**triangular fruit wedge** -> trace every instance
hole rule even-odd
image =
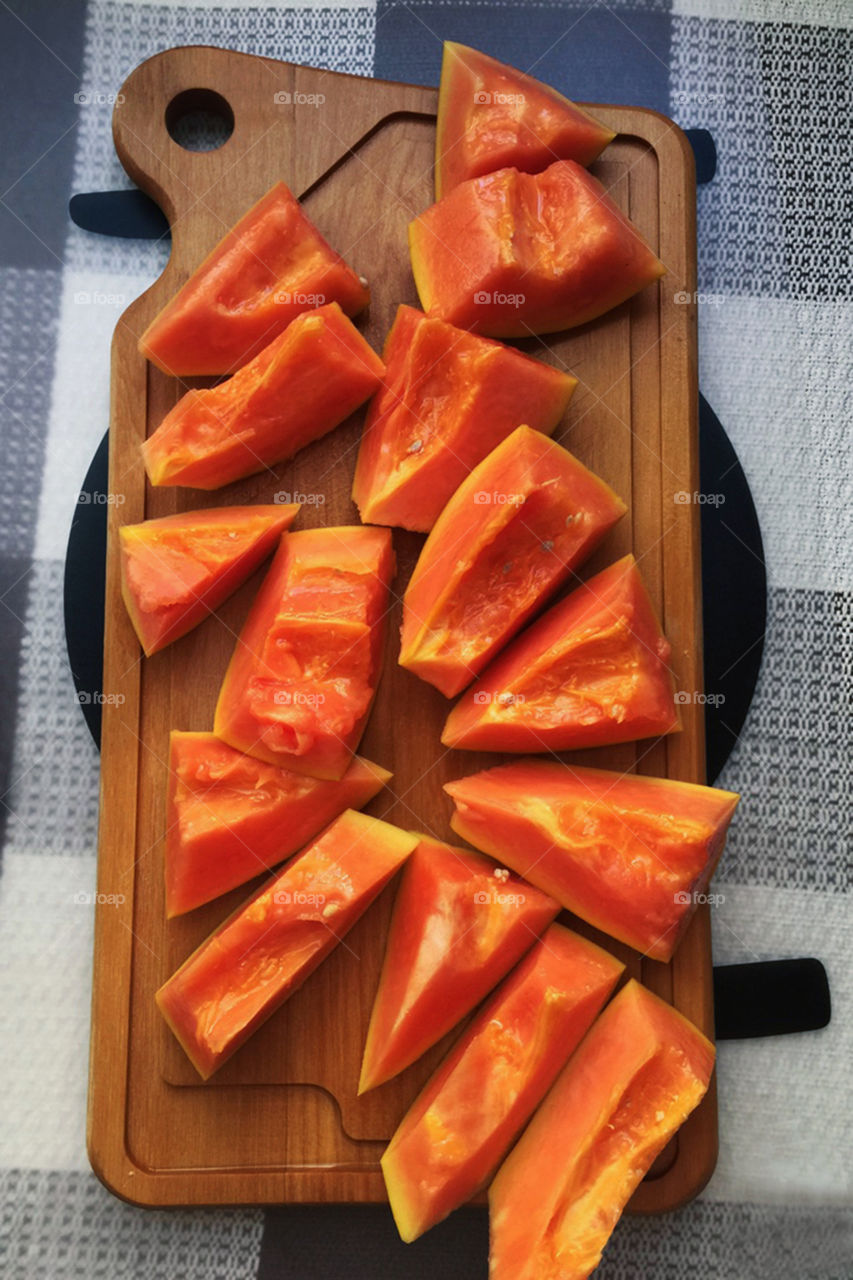
[[[368,1030],[359,1087],[360,1094],[388,1080],[413,1063],[475,1007],[536,940],[560,910],[556,901],[478,854],[424,837],[416,848],[396,899],[381,975]]]
[[[227,380],[206,389],[187,391],[141,447],[149,481],[156,486],[184,485],[209,491],[282,462],[338,425],[375,392],[385,368],[381,360],[336,303],[332,303],[301,314],[252,361]]]
[[[409,224],[409,239],[412,267],[423,311],[467,330],[497,338],[520,337],[549,333],[586,323],[612,309],[661,276],[666,269],[601,184],[586,169],[570,160],[559,160],[540,174],[526,174],[510,167],[461,183]]]
[[[337,302],[348,316],[356,314],[368,304],[370,292],[357,275],[327,243],[283,182],[278,183],[240,219],[209,254],[174,298],[156,316],[138,342],[140,352],[166,373],[175,376],[224,375],[244,366],[300,313],[326,303]]]
[[[378,819],[348,809],[221,924],[155,994],[159,1009],[200,1075],[207,1080],[305,981],[366,910],[413,850],[418,838]]]
[[[347,526],[304,529],[283,540],[253,604],[236,645],[219,694],[213,732],[230,745],[277,766],[319,778],[340,779],[347,770],[364,729],[381,672],[390,586],[395,566],[391,531],[379,527]]]
[[[460,700],[447,719],[441,741],[448,747],[517,752],[536,752],[582,749],[666,734],[680,728],[673,677],[668,664],[670,651],[633,558],[630,554],[597,575],[549,609],[498,656]]]
[[[626,1204],[654,1160],[706,1093],[715,1061],[715,1049],[702,1032],[668,1004],[632,979],[621,989],[588,1032],[490,1186],[490,1280],[585,1280],[596,1270],[603,1250]],[[627,1273],[651,1275],[653,1271],[633,1265]]]
[[[578,382],[574,377],[502,344],[466,332],[402,304],[382,351],[386,369],[382,384],[368,409],[354,478],[353,496],[364,522],[399,526],[424,533],[432,528],[443,507],[474,466],[522,422],[547,435],[555,429]]]
[[[569,159],[588,166],[616,135],[563,95],[529,75],[475,49],[457,43],[445,42],[439,93],[436,141],[435,176],[436,200],[461,182],[509,166],[528,173],[540,172],[557,159]]]
[[[165,859],[166,908],[169,917],[185,913],[233,889],[288,858],[345,809],[360,809],[382,789],[392,775],[386,770],[356,755],[340,781],[315,779],[278,768],[229,747],[211,733],[171,731],[170,742]]]
[[[524,876],[584,920],[654,959],[669,960],[706,890],[725,843],[727,829],[740,797],[715,788],[667,779],[571,766],[545,760],[519,760],[444,785],[457,807],[450,824],[461,837]]]
[[[298,504],[271,506],[232,507],[187,512],[122,527],[119,531],[122,596],[143,649],[148,657],[194,628],[238,588],[274,549],[283,531],[291,525],[299,510]]]
[[[556,923],[550,925],[471,1022],[403,1118],[381,1160],[390,1206],[403,1241],[412,1241],[464,1203],[491,1180],[500,1163],[610,995],[626,966],[599,947]]]
[[[424,545],[405,592],[399,663],[451,697],[461,692],[587,556],[627,509],[609,487],[559,444],[527,426],[520,426],[491,452],[460,485],[440,515]]]

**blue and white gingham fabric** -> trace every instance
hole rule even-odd
[[[714,134],[718,174],[699,194],[700,323],[700,385],[734,442],[753,490],[765,543],[770,595],[765,657],[754,706],[720,783],[745,794],[715,887],[726,898],[713,914],[717,962],[816,954],[827,966],[833,993],[833,1023],[821,1033],[719,1046],[720,1160],[706,1193],[679,1214],[621,1223],[598,1274],[609,1280],[851,1280],[853,1021],[851,893],[851,685],[853,681],[853,505],[851,325],[853,0],[593,0],[271,5],[11,0],[0,7],[6,142],[0,162],[0,636],[2,640],[0,763],[5,775],[0,899],[0,1204],[0,1273],[9,1280],[224,1280],[485,1277],[484,1216],[464,1211],[414,1247],[398,1245],[385,1210],[140,1211],[114,1200],[88,1169],[84,1141],[93,909],[82,901],[95,883],[98,760],[81,717],[65,656],[61,599],[64,552],[79,485],[107,423],[109,337],[120,313],[161,271],[168,250],[160,243],[103,239],[75,229],[66,217],[69,194],[130,185],[111,148],[109,96],[141,59],[175,44],[212,44],[365,75],[435,84],[445,37],[472,43],[543,78],[578,100],[645,104]]]

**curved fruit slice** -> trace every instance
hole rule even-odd
[[[424,546],[405,593],[399,663],[449,696],[459,693],[589,553],[627,509],[606,484],[557,443],[522,425],[489,454],[460,485],[440,516]]]
[[[477,337],[407,306],[400,307],[383,352],[387,373],[367,413],[356,469],[352,495],[364,521],[428,532],[453,492],[473,468],[521,422],[549,435],[560,420],[578,380],[500,343]]]
[[[633,979],[619,992],[588,1033],[499,1172],[490,1190],[490,1278],[496,1280],[585,1280],[593,1270],[629,1198],[661,1150],[705,1095],[713,1068],[716,1050],[697,1028]]]
[[[188,512],[123,526],[119,531],[122,596],[143,650],[148,657],[191,630],[238,588],[273,550],[283,531],[291,525],[299,510],[298,505],[223,508]]]
[[[409,224],[411,262],[423,310],[466,329],[495,337],[525,337],[580,325],[610,310],[665,273],[665,268],[601,185],[583,167],[570,160],[560,160],[538,175],[527,175],[511,167],[462,183]]]
[[[370,1020],[359,1087],[361,1093],[387,1081],[415,1061],[457,1023],[492,989],[554,918],[560,908],[555,901],[507,872],[502,872],[480,855],[422,837],[398,892],[377,993]]]
[[[301,314],[250,363],[228,380],[208,389],[187,391],[141,448],[150,483],[163,486],[182,485],[211,490],[280,462],[340,424],[376,390],[384,371],[384,364],[335,303]]]
[[[504,1156],[607,1000],[624,969],[623,964],[598,947],[557,924],[552,924],[476,1017],[427,1084],[401,1122],[381,1160],[389,1201],[402,1239],[409,1243],[447,1216],[489,1182]]]
[[[582,749],[666,734],[680,728],[673,677],[668,665],[670,647],[660,628],[633,557],[627,555],[553,606],[494,660],[451,712],[441,738],[446,747],[521,752]]]
[[[358,526],[310,529],[290,535],[282,543],[244,625],[219,694],[213,732],[230,746],[281,767],[320,778],[340,779],[347,769],[364,728],[381,670],[390,581],[395,570],[390,530]]]
[[[380,820],[348,810],[214,931],[158,991],[155,998],[164,1017],[203,1079],[213,1074],[288,997],[294,993],[352,927],[411,852],[418,839]]]
[[[326,781],[283,770],[233,749],[211,734],[171,731],[170,740],[165,867],[167,916],[171,917],[187,912],[225,893],[285,860],[347,808],[359,809],[379,792],[392,775],[384,769],[356,755],[340,781]]]
[[[139,351],[167,374],[179,376],[228,374],[248,363],[298,315],[323,303],[337,302],[348,316],[361,311],[369,302],[369,291],[343,259],[331,249],[283,182],[278,183],[225,235],[172,300],[157,315],[139,341]]]
[[[456,43],[445,41],[440,83],[436,140],[435,183],[437,200],[461,182],[510,166],[527,173],[541,172],[557,159],[570,159],[589,166],[616,135],[560,93],[534,78],[475,49]]]
[[[563,765],[552,761],[521,760],[445,784],[457,808],[450,822],[456,833],[524,876],[584,920],[654,959],[669,960],[707,886],[722,852],[727,829],[739,797],[726,791],[672,780]]]

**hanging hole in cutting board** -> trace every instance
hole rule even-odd
[[[183,91],[175,96],[167,106],[165,116],[166,127],[172,139],[184,149],[193,152],[215,151],[227,142],[234,130],[234,116],[231,106],[223,96],[210,89],[197,88]]]

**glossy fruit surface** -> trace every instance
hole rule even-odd
[[[214,733],[235,748],[276,765],[315,777],[338,779],[346,772],[365,726],[381,671],[390,582],[395,569],[390,530],[362,526],[314,528],[287,536],[274,559],[241,632],[219,694],[214,721]]]
[[[544,83],[478,50],[453,42],[445,42],[440,84],[436,140],[435,183],[437,200],[463,181],[507,167],[530,173],[541,172],[557,159],[570,159],[589,166],[615,135],[577,105]]]
[[[486,1185],[510,1147],[609,996],[625,967],[616,958],[561,926],[553,923],[505,980],[469,1026],[404,1116],[381,1160],[390,1203],[401,1237],[409,1243]]]
[[[359,918],[411,852],[418,839],[378,819],[348,810],[212,933],[155,995],[163,1016],[202,1077],[208,1078],[298,989]]]
[[[704,893],[722,851],[728,826],[739,797],[723,790],[666,779],[565,765],[551,761],[528,759],[501,766],[446,784],[456,808],[450,824],[459,835],[539,886],[582,919],[654,959],[669,960]]]
[[[122,596],[144,652],[149,656],[190,631],[223,603],[273,551],[283,531],[289,527],[300,510],[297,504],[265,506],[233,507],[182,513],[121,527],[119,533]]]
[[[499,1172],[490,1189],[490,1280],[586,1280],[601,1259],[601,1254],[628,1200],[656,1157],[705,1094],[714,1065],[715,1048],[691,1023],[633,979],[621,990],[591,1028]]]
[[[348,316],[356,314],[368,304],[370,292],[351,268],[331,249],[283,182],[276,183],[219,242],[176,295],[154,319],[139,341],[139,351],[166,373],[175,376],[224,375],[247,364],[297,316],[322,304],[337,302]]]
[[[667,734],[680,727],[675,685],[669,665],[670,645],[664,637],[633,557],[629,555],[601,572],[546,611],[488,666],[451,712],[442,735],[443,744],[458,748],[535,753],[589,748]]]
[[[401,881],[365,1046],[359,1091],[363,1092],[386,1081],[410,1065],[466,1015],[509,970],[560,910],[556,901],[504,870],[499,872],[489,860],[476,853],[422,837]]]
[[[376,390],[385,367],[380,359],[335,303],[302,313],[250,363],[216,387],[187,391],[141,448],[150,483],[160,486],[181,485],[207,490],[216,489],[288,458],[341,423]]]
[[[493,450],[458,488],[442,512],[422,550],[405,592],[399,663],[450,696],[461,691],[585,558],[625,512],[624,505],[606,484],[557,443],[522,425]]]
[[[510,167],[461,183],[409,225],[409,240],[413,272],[423,310],[473,332],[501,338],[550,333],[582,324],[607,312],[661,276],[666,269],[598,181],[586,169],[570,160],[559,160],[541,174],[529,175]]]
[[[166,906],[169,917],[189,911],[251,879],[289,857],[344,810],[361,808],[390,780],[390,772],[356,755],[340,781],[315,779],[277,767],[233,749],[210,733],[171,731],[170,744],[165,847]]]
[[[354,477],[353,496],[364,522],[392,525],[425,532],[432,528],[446,503],[474,466],[522,422],[549,435],[562,416],[577,381],[573,376],[496,342],[473,335],[407,306],[400,307],[382,353],[387,372],[368,410]]]

